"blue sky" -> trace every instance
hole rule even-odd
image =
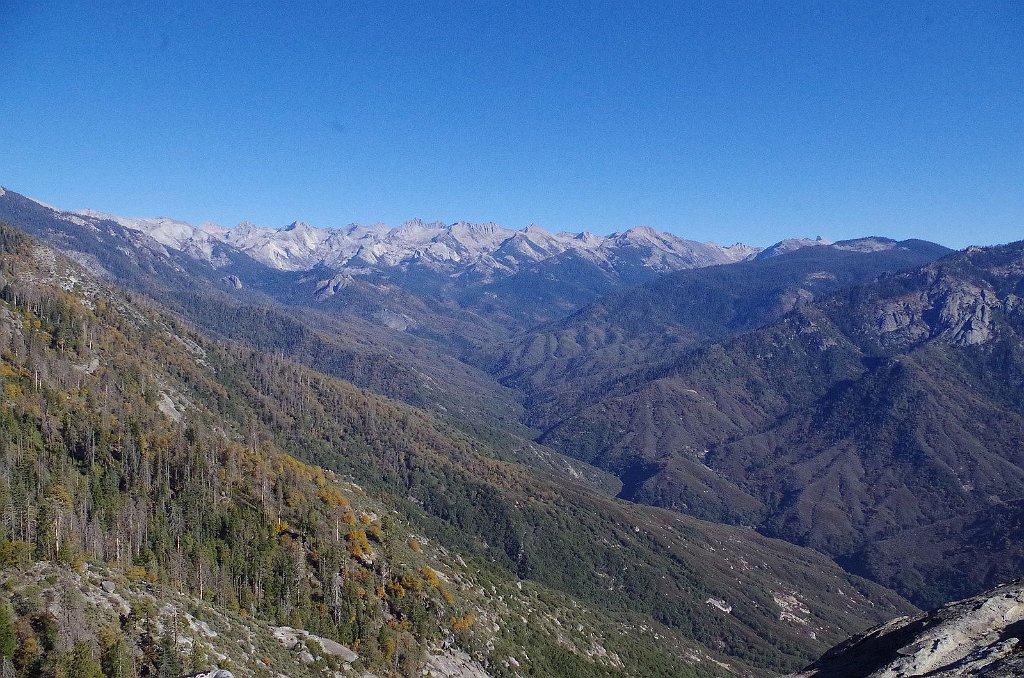
[[[954,246],[1024,239],[1024,3],[1016,2],[609,2],[49,3],[7,0],[0,4],[0,184],[65,208],[89,207],[125,215],[281,225],[299,219],[319,225],[383,222],[395,225],[410,218],[483,221],[605,233],[643,224],[698,239],[763,245],[790,235],[923,237]]]

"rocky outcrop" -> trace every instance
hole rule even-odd
[[[948,261],[940,261],[914,272],[907,272],[895,278],[887,293],[863,320],[861,331],[867,334],[877,333],[882,345],[888,349],[900,350],[913,347],[925,341],[936,340],[960,347],[992,343],[999,339],[999,322],[1007,320],[1019,324],[1021,317],[1021,302],[1016,285],[1024,271],[1024,250],[1017,244],[998,248],[971,248]]]
[[[930,339],[937,339],[956,346],[978,345],[991,341],[995,333],[993,325],[994,313],[1013,312],[1016,298],[1002,299],[992,290],[971,281],[939,279],[927,289],[905,297],[889,300],[879,305],[874,318],[866,323],[865,331],[870,332],[872,324],[885,345],[893,347],[911,346]]]
[[[1018,580],[975,597],[951,603],[932,611],[911,617],[901,617],[874,628],[835,647],[801,673],[793,674],[791,678],[910,678],[916,676],[935,678],[1010,678],[1024,676],[1024,589],[1024,580]]]
[[[319,654],[325,654],[340,658],[343,662],[350,664],[358,659],[358,655],[351,649],[333,640],[312,634],[307,631],[286,626],[272,628],[274,637],[285,647],[290,650],[299,652],[299,657],[308,657],[307,663],[311,663],[314,659],[313,654],[309,652],[309,643],[313,643]]]
[[[431,676],[442,676],[446,678],[489,678],[490,674],[478,663],[465,653],[455,648],[436,653],[428,653],[426,657],[426,664],[423,674]],[[512,662],[517,661],[513,657]]]

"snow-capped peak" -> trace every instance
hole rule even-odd
[[[186,222],[165,217],[143,218],[128,218],[87,209],[73,211],[72,214],[101,221],[111,221],[131,230],[140,231],[147,234],[160,244],[184,251],[189,243],[198,239],[204,242],[207,238],[205,233]]]
[[[571,252],[604,267],[639,266],[660,272],[742,260],[759,250],[738,244],[728,248],[688,240],[642,225],[606,236],[567,232],[552,233],[533,223],[516,231],[494,223],[455,222],[450,224],[413,219],[393,228],[380,224],[324,228],[300,221],[276,228],[244,222],[229,227],[207,222],[198,226],[166,217],[130,218],[89,210],[80,210],[64,216],[92,227],[105,220],[147,235],[160,244],[217,265],[228,262],[225,253],[234,249],[278,270],[303,271],[321,266],[351,275],[413,267],[427,268],[446,275],[471,275],[485,279],[511,274],[528,265]]]

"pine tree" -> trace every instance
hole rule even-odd
[[[70,674],[78,678],[104,678],[100,665],[93,656],[92,649],[89,644],[83,641],[78,641],[74,645],[70,667]]]
[[[99,637],[101,648],[101,667],[105,676],[109,678],[129,678],[133,677],[132,662],[125,640],[117,626],[109,626],[100,630]]]
[[[9,606],[5,603],[0,603],[0,657],[11,659],[17,648],[17,638],[15,633],[13,615]]]
[[[192,640],[191,650],[188,661],[188,670],[191,672],[199,672],[207,668],[208,660],[208,656],[202,643],[194,634]]]
[[[184,672],[184,667],[178,652],[176,640],[176,633],[171,624],[168,624],[161,638],[160,645],[160,654],[158,674],[159,678],[175,678]]]

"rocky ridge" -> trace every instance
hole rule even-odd
[[[997,338],[996,319],[1016,317],[1024,303],[1016,286],[1024,272],[1024,262],[1017,247],[1006,246],[1004,256],[1010,256],[1004,261],[990,261],[992,250],[972,248],[960,254],[958,264],[952,266],[945,262],[937,262],[917,272],[904,274],[870,312],[859,314],[860,334],[877,336],[880,343],[885,349],[907,349],[929,340],[937,340],[956,346],[971,346],[989,343]],[[976,267],[984,271],[984,275],[964,276],[962,272]]]
[[[901,617],[876,627],[837,646],[794,678],[907,678],[918,676],[933,678],[1011,678],[1024,675],[1024,652],[1020,643],[1024,632],[1024,581],[1018,580],[974,597],[950,603],[930,612],[908,617]]]

